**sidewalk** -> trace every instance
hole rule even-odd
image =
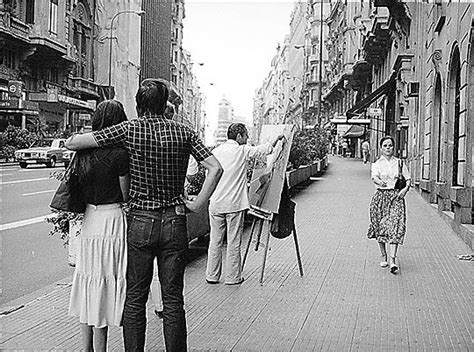
[[[366,239],[369,203],[374,190],[369,178],[370,166],[356,160],[333,157],[326,174],[298,192],[293,198],[297,203],[297,229],[305,276],[299,277],[293,241],[289,238],[282,240],[271,238],[263,287],[258,283],[263,252],[251,249],[244,273],[246,280],[241,286],[207,285],[204,280],[206,253],[204,248],[193,248],[193,257],[187,268],[185,292],[189,351],[418,351],[474,351],[474,261],[459,260],[456,256],[472,252],[425,201],[413,190],[407,195],[407,236],[399,251],[400,272],[395,276],[379,266],[380,257],[376,242]],[[77,350],[81,348],[80,330],[77,319],[66,316],[70,286],[62,285],[28,301],[23,308],[1,317],[0,350]],[[163,350],[162,321],[153,315],[150,306],[147,336],[147,350]],[[111,328],[109,335],[109,350],[123,350],[120,328]]]

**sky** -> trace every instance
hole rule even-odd
[[[275,54],[278,43],[283,43],[285,35],[289,34],[289,27],[290,15],[293,8],[293,0],[254,1],[250,2],[223,0],[185,0],[185,15],[183,31],[183,47],[190,52],[194,63],[193,71],[197,77],[201,90],[207,96],[206,109],[211,134],[217,125],[218,103],[223,97],[229,100],[234,109],[235,115],[243,117],[250,123],[252,119],[253,101],[255,90],[261,86],[271,67],[271,61]],[[212,143],[212,137],[206,136],[206,143]]]

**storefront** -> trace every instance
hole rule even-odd
[[[12,125],[15,126],[32,131],[35,131],[36,127],[38,123],[39,113],[39,108],[38,103],[24,100],[0,100],[0,132],[4,132],[8,125]]]
[[[91,120],[91,115],[95,109],[97,101],[93,100],[86,101],[60,94],[42,92],[40,93],[30,93],[30,99],[38,102],[40,110],[41,119],[43,126],[47,133],[52,134],[56,134],[63,131],[70,133],[78,132],[82,130],[90,128]]]

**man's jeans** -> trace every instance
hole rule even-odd
[[[153,262],[156,255],[158,264],[158,274],[161,286],[163,305],[163,327],[166,351],[186,351],[187,347],[186,338],[186,325],[183,292],[186,255],[188,246],[185,209],[183,205],[180,205],[154,211],[130,210],[128,217],[128,227],[127,240],[128,250],[127,285],[126,297],[123,318],[123,330],[125,351],[143,351],[145,343],[146,321],[146,305],[153,274]]]

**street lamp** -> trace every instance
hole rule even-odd
[[[110,22],[109,47],[109,65],[108,80],[109,94],[111,95],[111,77],[112,55],[112,41],[113,23],[116,18],[120,15],[126,13],[133,13],[139,15],[137,16],[141,16],[145,14],[145,11],[141,10],[125,10],[115,13]],[[109,99],[114,97],[113,96],[109,96]]]

